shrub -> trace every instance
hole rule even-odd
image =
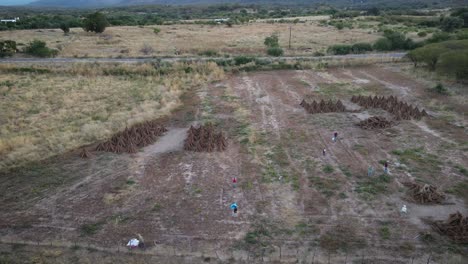
[[[249,63],[255,60],[254,58],[245,56],[236,56],[238,57],[234,57],[234,62],[236,66],[237,64],[237,66]]]
[[[450,34],[449,34],[445,32],[435,32],[430,38],[425,41],[428,43],[434,43],[446,41],[450,39],[451,38]]]
[[[373,49],[380,51],[388,51],[392,50],[392,44],[390,40],[386,38],[381,38],[375,42],[373,46]]]
[[[321,57],[326,55],[324,53],[319,51],[315,51],[313,54],[313,56],[317,57]]]
[[[161,30],[160,28],[153,28],[153,32],[156,34],[159,34]]]
[[[66,34],[70,32],[70,27],[67,23],[63,23],[60,25],[60,29]]]
[[[154,51],[154,50],[150,45],[146,44],[144,44],[142,48],[141,47],[140,52],[144,54],[145,55],[149,55],[153,53]]]
[[[335,26],[338,30],[342,30],[344,27],[344,23],[343,22],[339,22],[335,24]]]
[[[267,53],[268,55],[278,57],[283,55],[284,53],[283,49],[279,47],[271,47],[267,49]]]
[[[17,46],[17,45],[15,41],[10,40],[6,40],[4,41],[0,41],[0,57],[12,56],[15,52],[16,54]]]
[[[24,52],[33,56],[42,57],[53,57],[57,55],[58,51],[54,49],[51,49],[47,47],[45,42],[38,40],[34,40],[26,46],[24,50]]]
[[[264,42],[265,46],[269,47],[270,48],[275,47],[279,47],[279,40],[277,35],[274,34],[270,36],[265,38]]]
[[[328,53],[336,55],[343,55],[350,54],[352,51],[352,46],[348,45],[347,45],[337,44],[339,45],[334,45],[329,47],[327,50]]]
[[[438,83],[433,89],[435,92],[441,94],[446,95],[448,94],[448,90],[440,83]]]
[[[464,31],[460,32],[456,35],[456,39],[459,40],[467,40],[468,38],[468,32],[465,31],[463,32]]]
[[[427,36],[427,32],[423,31],[419,32],[418,31],[418,36],[421,37],[426,37]]]
[[[352,48],[352,53],[357,54],[364,53],[370,51],[372,51],[372,45],[368,43],[357,43],[353,45],[352,44],[351,50]]]
[[[218,52],[214,50],[204,50],[206,51],[202,51],[197,54],[200,56],[205,56],[212,57],[219,56]]]
[[[109,23],[105,15],[99,12],[95,12],[95,13],[89,15],[84,19],[83,24],[83,29],[87,32],[91,32],[100,33],[104,32]]]

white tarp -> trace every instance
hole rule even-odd
[[[139,243],[139,240],[135,238],[134,238],[130,240],[127,244],[128,247],[138,247]]]

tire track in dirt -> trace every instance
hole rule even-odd
[[[245,75],[242,79],[244,84],[245,85],[241,88],[246,90],[249,95],[250,107],[255,110],[254,101],[260,109],[261,114],[262,118],[261,127],[264,132],[268,132],[269,128],[274,133],[275,133],[278,139],[280,138],[279,125],[278,121],[276,118],[276,110],[272,102],[272,98],[268,92],[260,86],[258,82],[254,82],[251,77]]]

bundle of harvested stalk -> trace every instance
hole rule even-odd
[[[395,122],[387,120],[385,117],[378,116],[374,116],[362,121],[357,124],[358,126],[364,129],[380,129],[392,127],[395,123]]]
[[[432,227],[438,232],[451,238],[455,242],[464,244],[468,243],[468,217],[464,217],[458,210],[455,214],[450,214],[446,221],[437,221],[433,222]]]
[[[200,152],[204,152],[223,151],[227,149],[227,140],[222,132],[216,133],[214,127],[211,123],[208,123],[203,126],[197,128],[193,126],[190,127],[187,133],[187,137],[184,143],[184,149],[190,151]]]
[[[91,157],[91,153],[85,148],[82,148],[80,153],[80,157],[84,159],[89,158]]]
[[[441,203],[445,200],[446,196],[442,193],[437,190],[437,188],[431,185],[425,184],[422,185],[414,182],[404,182],[406,183],[402,183],[408,188],[408,193],[413,200],[414,201],[418,203],[425,204]]]
[[[163,135],[168,130],[162,125],[161,125],[155,121],[147,121],[133,126],[115,134],[108,140],[99,144],[96,148],[97,151],[102,151],[118,153],[136,153],[138,150],[138,148],[147,146],[155,142],[157,138]]]
[[[342,112],[346,112],[346,109],[343,103],[339,100],[335,102],[331,101],[332,100],[326,101],[323,100],[323,98],[320,102],[312,101],[312,103],[309,103],[304,100],[300,103],[300,107],[301,105],[308,113],[313,114],[321,113]]]
[[[425,110],[420,111],[418,108],[401,101],[399,101],[396,97],[392,96],[388,97],[366,96],[354,96],[351,98],[351,102],[355,103],[365,108],[380,108],[385,110],[395,115],[395,120],[409,120],[413,118],[418,120],[428,115]]]

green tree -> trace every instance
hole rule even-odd
[[[412,61],[414,65],[414,67],[417,67],[419,62],[421,62],[424,54],[422,53],[425,52],[421,49],[416,49],[411,51],[406,54],[406,57]]]
[[[447,32],[452,32],[456,29],[463,27],[464,23],[464,20],[460,18],[456,17],[443,17],[441,20],[440,28],[444,31]]]
[[[84,19],[83,24],[83,29],[87,32],[93,32],[100,33],[104,32],[109,23],[105,15],[99,12],[95,12],[95,13],[89,15]]]
[[[437,45],[430,45],[424,47],[420,49],[421,55],[421,61],[427,64],[430,70],[433,71],[435,70],[438,62],[440,58],[441,54],[447,52],[447,49]]]
[[[276,34],[272,34],[271,36],[265,38],[264,43],[264,45],[268,47],[269,48],[275,47],[279,47],[279,39],[277,35]]]
[[[402,49],[406,49],[407,47],[406,42],[407,44],[407,39],[405,35],[403,33],[399,32],[389,31],[391,32],[385,32],[384,36],[391,42],[391,49],[393,50]]]
[[[367,10],[366,14],[370,16],[376,16],[380,15],[380,11],[377,7],[373,7],[371,8],[368,10]]]
[[[453,17],[457,17],[461,19],[463,19],[464,23],[464,27],[468,27],[468,8],[464,7],[466,8],[461,8],[457,9],[453,12],[452,12],[451,16]]]
[[[460,52],[461,51],[452,51],[444,53],[440,57],[440,62],[438,66],[438,69],[447,74],[451,74],[455,75],[457,79],[468,79],[468,50]]]

